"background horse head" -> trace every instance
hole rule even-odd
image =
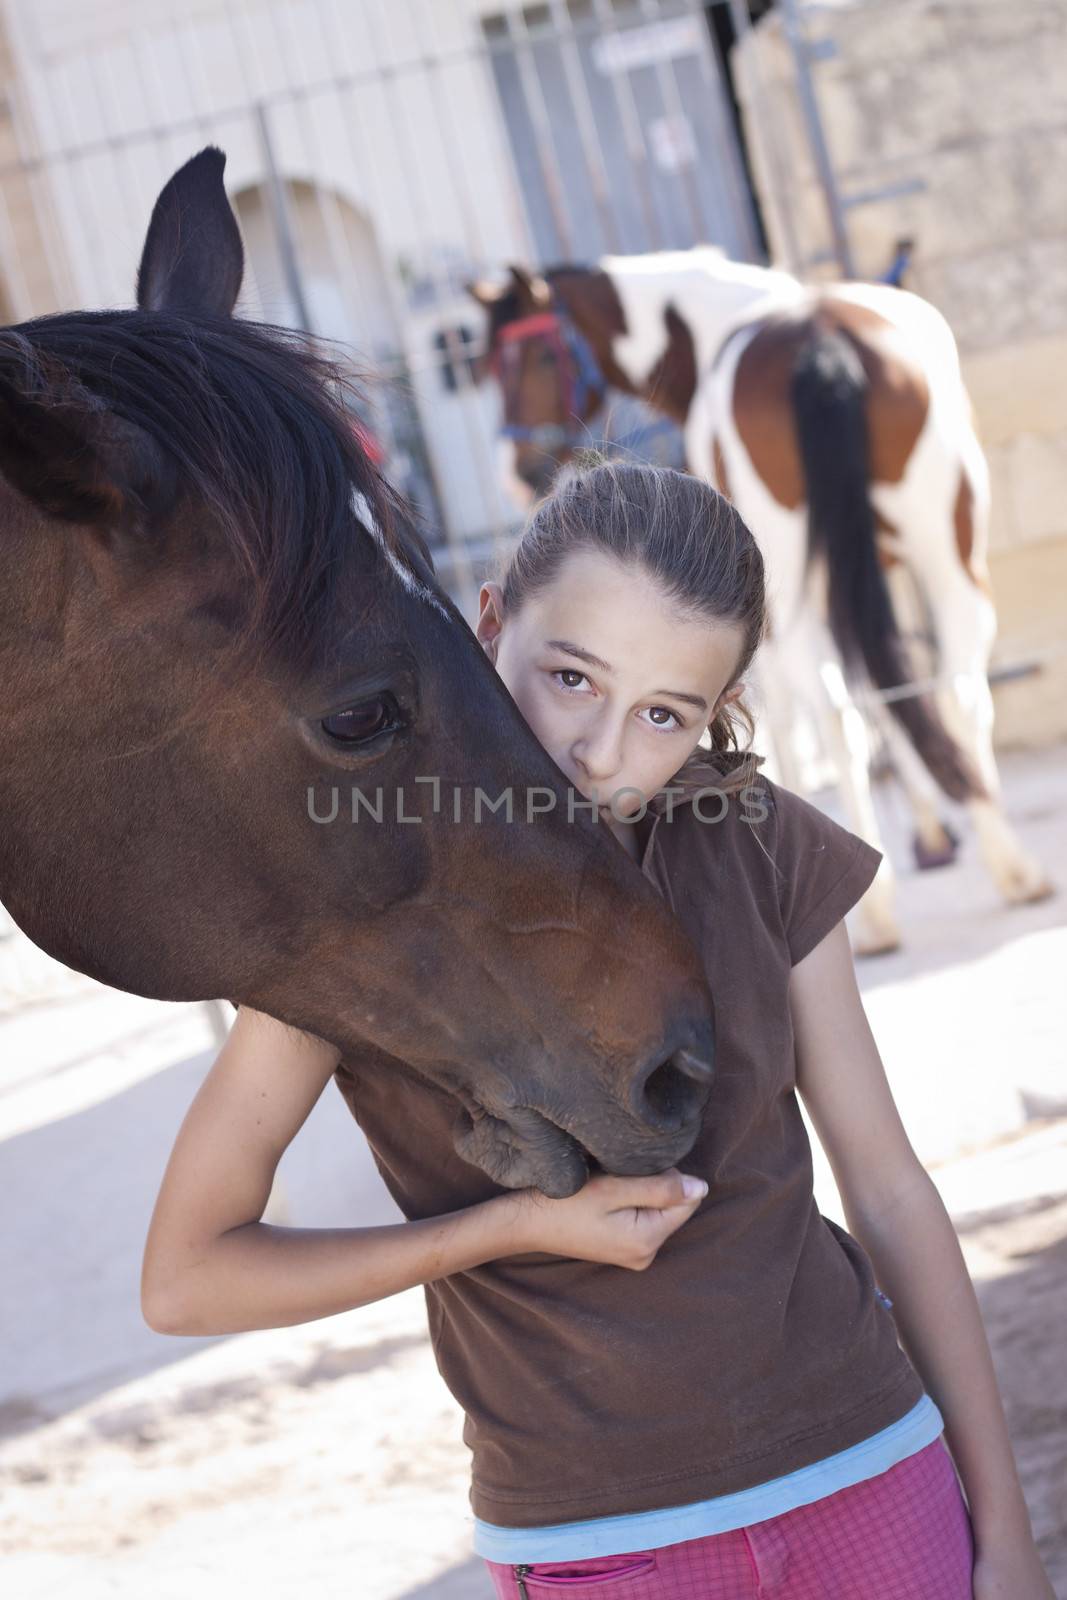
[[[303,337],[232,318],[244,257],[223,184],[223,153],[208,148],[175,174],[157,199],[139,267],[137,309],[65,313],[0,332],[0,506],[7,577],[0,595],[0,897],[27,934],[56,959],[117,988],[172,1001],[228,996],[331,1040],[356,1067],[363,1051],[404,1062],[457,1097],[457,1147],[502,1184],[571,1194],[585,1181],[588,1151],[609,1171],[658,1172],[692,1147],[710,1080],[710,1000],[696,955],[660,898],[609,833],[583,814],[567,820],[565,779],[531,733],[461,615],[435,583],[429,556],[404,507],[367,459],[343,402],[338,373]],[[513,789],[516,814],[472,809],[474,783],[492,800]],[[524,804],[527,785],[556,805],[529,824]]]
[[[555,295],[550,280],[563,269],[553,269],[544,277],[513,265],[506,284],[474,283],[467,288],[488,314],[486,355],[480,366],[481,374],[491,373],[500,388],[503,414],[500,436],[510,442],[513,454],[507,468],[535,493],[545,493],[557,471],[590,436],[590,423],[602,404],[608,385],[597,352]]]

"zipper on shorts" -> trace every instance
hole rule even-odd
[[[519,1563],[514,1569],[520,1600],[529,1600],[528,1593],[524,1579],[531,1571],[531,1564],[524,1563]]]

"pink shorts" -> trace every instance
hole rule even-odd
[[[546,1600],[554,1592],[568,1591],[587,1600],[859,1600],[973,1600],[972,1578],[974,1547],[970,1517],[950,1455],[941,1438],[874,1477],[748,1527],[627,1554],[532,1564],[523,1575],[528,1600]],[[486,1561],[498,1600],[522,1600],[515,1565]]]

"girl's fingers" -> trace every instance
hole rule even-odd
[[[698,1202],[706,1195],[708,1187],[704,1180],[685,1175],[675,1169],[670,1169],[664,1173],[644,1178],[615,1180],[620,1186],[618,1201],[619,1208],[633,1206],[645,1209],[666,1209]],[[695,1194],[688,1194],[685,1189],[693,1184],[700,1185]]]

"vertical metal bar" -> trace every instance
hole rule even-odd
[[[239,119],[241,123],[254,119],[254,108],[257,97],[250,84],[242,53],[237,50],[236,58],[240,65],[241,76],[245,91],[245,99],[240,111]],[[183,33],[182,38],[188,38],[195,51],[199,85],[202,90],[207,82],[199,32],[194,28],[191,33]],[[251,282],[254,286],[259,311],[262,316],[265,310],[262,295],[262,288],[256,276],[255,265],[246,260],[242,284],[242,293],[246,292],[245,286]],[[180,61],[187,88],[193,103],[199,106],[201,96],[194,92],[193,79],[183,46],[174,52]],[[196,113],[197,124],[202,136],[207,132],[216,143],[212,130],[213,125],[202,111]]]
[[[767,90],[760,53],[761,42],[752,25],[746,0],[728,0],[735,38],[735,50],[747,41],[747,60],[752,97],[751,111],[764,135],[763,148],[776,212],[780,221],[786,258],[783,264],[789,271],[798,272],[802,263],[790,193],[788,173],[780,142],[780,122]]]
[[[338,262],[347,261],[344,288],[355,304],[358,321],[368,338],[377,319],[372,315],[339,197],[333,188],[311,180],[310,186],[335,268]],[[329,163],[323,158],[313,105],[302,96],[295,96],[293,102],[310,173],[329,171]],[[369,395],[375,425],[387,450],[396,453],[398,446],[391,411],[372,391]],[[387,375],[387,381],[394,382],[402,376],[398,362],[382,363],[376,345],[372,352],[359,351],[356,366]],[[288,48],[300,70],[304,60],[299,28],[288,29]],[[366,217],[372,248],[377,249],[378,235],[372,218]],[[250,18],[249,37],[254,40],[259,24],[255,18]],[[381,262],[381,277],[386,277],[385,265]],[[280,40],[282,30],[277,27],[276,32]],[[334,91],[340,104],[339,90]],[[270,17],[277,17],[273,8]]]
[[[562,254],[570,260],[574,257],[573,238],[567,216],[566,200],[548,109],[534,56],[524,13],[521,8],[506,13],[513,38],[513,53],[519,72],[524,96],[533,127],[538,160]]]
[[[13,83],[8,86],[7,101],[18,159],[23,169],[35,221],[38,228],[53,294],[51,309],[72,304],[76,293],[74,280],[70,267],[63,230],[59,219],[49,161],[41,153],[39,141],[30,139],[27,131],[29,119],[26,107],[27,92],[20,84]],[[39,311],[32,289],[25,277],[20,262],[17,269],[22,286],[26,317],[31,317]],[[44,196],[49,215],[46,225],[38,195]],[[12,258],[16,258],[17,250],[12,231]],[[36,171],[30,169],[30,160],[36,161]]]
[[[356,302],[363,327],[369,329],[375,320],[370,316],[337,195],[332,188],[326,192],[320,183],[310,182],[311,189],[335,265],[344,257],[349,264],[344,287]],[[250,20],[245,4],[240,6],[239,16],[245,47],[241,49],[236,16],[228,0],[225,15],[234,43],[242,80],[250,103],[256,99],[248,62],[261,63],[260,48],[262,13]],[[299,125],[309,172],[325,171],[311,108],[302,96],[293,94],[292,103]],[[395,446],[390,417],[385,407],[375,407],[375,416],[387,446]],[[298,72],[303,61],[302,47],[297,32],[292,32],[283,53],[297,63]],[[302,285],[303,280],[283,178],[279,178],[285,199],[291,249]],[[284,46],[274,7],[268,11],[279,45]],[[374,365],[379,366],[375,354]]]
[[[442,145],[448,165],[451,188],[463,221],[464,232],[480,262],[484,264],[486,260],[483,235],[477,208],[471,201],[473,185],[470,181],[470,169],[465,155],[466,145],[455,119],[448,97],[442,90],[441,79],[442,53],[437,43],[439,36],[430,17],[439,16],[432,4],[422,0],[418,15],[413,17],[419,37],[427,40],[434,47],[422,59],[436,116],[442,136]],[[415,0],[409,0],[409,11],[413,10]]]
[[[608,250],[617,254],[620,243],[614,215],[610,203],[610,186],[601,138],[597,127],[581,57],[576,45],[573,26],[565,0],[549,0],[551,14],[557,29],[562,63],[573,103],[585,162]]]
[[[665,61],[657,56],[654,69],[665,112],[679,127],[686,120],[672,57]],[[701,243],[706,221],[702,201],[693,175],[691,163],[684,163],[681,181],[686,194],[694,228],[694,243]],[[640,14],[651,22],[663,22],[662,0],[640,0]]]
[[[149,217],[155,196],[148,197],[141,194],[136,165],[132,156],[130,139],[121,133],[115,134],[105,131],[105,136],[112,151],[112,161],[124,173],[122,203],[127,215],[132,214],[141,218]],[[105,49],[94,61],[90,75],[95,99],[99,111],[102,128],[107,129],[108,114],[101,77],[106,72],[114,90],[114,76],[109,54]],[[113,103],[118,103],[114,91],[110,97]],[[139,242],[135,237],[133,245],[135,251]],[[113,180],[117,174],[112,171]]]
[[[538,252],[526,202],[515,177],[514,166],[509,163],[510,139],[491,62],[492,51],[483,34],[480,46],[472,58],[478,61],[484,86],[486,102],[491,109],[495,138],[489,141],[495,152],[495,166],[498,180],[508,199],[512,215],[518,224],[517,231],[525,237],[525,259],[532,264],[536,262]]]
[[[64,181],[65,214],[74,223],[82,242],[79,254],[83,260],[87,255],[90,261],[103,252],[102,242],[94,229],[88,225],[82,203],[82,186],[74,180],[72,154],[42,158],[42,164],[50,172],[50,181],[62,171]],[[48,114],[54,126],[60,126],[49,66],[46,62],[39,73],[38,81],[47,102]],[[99,279],[91,267],[85,278],[86,287],[92,302],[99,303],[102,297],[97,288]],[[75,290],[72,272],[72,298],[81,293],[81,274]],[[61,227],[64,243],[68,243],[68,230]],[[88,289],[90,278],[93,288]]]
[[[339,273],[343,261],[347,261],[346,291],[355,290],[364,330],[370,330],[373,320],[367,313],[367,302],[359,288],[360,279],[337,194],[311,178],[309,184],[327,240],[335,273]],[[306,169],[311,175],[328,171],[304,81],[289,84],[286,98],[292,107],[299,132]],[[294,64],[298,79],[305,79],[303,45],[296,28],[282,28],[276,9],[269,12],[275,38],[284,60]],[[250,19],[244,6],[239,9],[249,60],[260,62],[260,15]],[[403,381],[405,373],[401,363],[382,364],[375,351],[371,368],[374,374],[391,382]],[[396,437],[387,405],[375,405],[375,416],[387,445],[396,448]],[[286,202],[285,216],[293,262],[300,269],[283,180],[273,162],[274,172]],[[353,155],[354,170],[360,167],[350,119],[342,115]],[[303,314],[305,331],[317,334],[305,297]],[[234,32],[234,13],[227,3],[226,16]],[[393,285],[387,272],[382,272],[391,293]],[[248,78],[242,53],[242,74],[247,86]],[[439,485],[434,484],[439,500],[443,503]],[[340,97],[340,83],[334,84],[334,92]],[[397,314],[397,328],[403,327],[401,315]],[[320,12],[324,38],[328,33]],[[331,31],[331,36],[339,46],[340,40]],[[292,279],[286,278],[292,295]],[[280,247],[285,235],[278,233]]]
[[[805,29],[796,0],[781,0],[785,32],[794,59],[798,88],[809,140],[815,161],[837,257],[843,276],[848,279],[854,277],[854,268],[843,210],[816,96]]]
[[[656,249],[662,248],[663,238],[655,206],[650,177],[650,163],[642,126],[627,71],[624,67],[621,72],[608,74],[630,160],[639,191],[651,248]],[[621,36],[611,6],[611,0],[593,0],[594,13],[604,34],[615,38]]]
[[[372,148],[363,124],[359,95],[350,78],[344,88],[344,79],[339,79],[337,87],[343,113],[347,105],[351,114],[343,114],[342,119],[350,151],[353,172],[365,171],[368,179],[368,202],[371,214],[383,218],[387,217],[377,175],[378,169],[368,153]],[[382,277],[391,303],[399,341],[403,341],[406,310],[398,290],[395,276],[383,263]],[[375,358],[375,370],[400,387],[410,385],[404,351],[387,362]],[[337,21],[336,0],[328,0],[332,26],[323,30],[334,42],[340,60],[343,34]],[[427,448],[425,463],[436,499],[444,516],[444,497],[432,456]],[[378,413],[387,421],[389,441],[396,440],[387,408],[383,406]],[[451,536],[446,521],[443,531],[451,549]]]
[[[439,47],[439,35],[429,19],[435,9],[429,0],[423,0],[419,8],[423,25],[419,35],[435,44],[434,54],[425,58],[424,63],[446,151],[459,151],[458,161],[449,167],[452,185],[461,209],[468,243],[481,263],[486,262],[485,243],[477,207],[471,204],[470,194],[473,190],[465,143],[440,80],[442,53]],[[489,531],[495,548],[499,546],[501,536],[506,530],[507,518],[498,475],[483,432],[481,404],[475,396],[476,418],[469,431],[477,441],[477,468],[490,519]],[[462,374],[466,369],[467,350],[457,341],[455,329],[450,325],[445,331],[447,353],[455,372]],[[474,384],[461,382],[460,387],[473,390]],[[466,408],[469,394],[459,402]]]
[[[5,184],[0,183],[0,250],[4,263],[4,284],[11,314],[11,323],[19,323],[33,316],[33,301],[21,263],[11,219]]]
[[[471,412],[473,385],[464,384],[463,375],[469,352],[450,323],[443,328],[444,346],[441,359],[431,362],[439,377],[447,361],[456,377],[455,399],[470,449],[470,457],[488,521],[488,531],[495,547],[499,543],[502,504],[500,486],[483,424],[481,407],[475,396],[476,414]],[[446,99],[428,53],[419,63],[424,73],[444,146],[454,148],[458,141],[458,133],[450,112],[446,112]],[[448,548],[457,557],[464,608],[473,617],[477,595],[467,538],[459,536],[454,539],[448,529]],[[456,177],[456,169],[450,165],[449,174],[463,220],[467,244],[480,254],[480,232],[473,207],[469,206]],[[430,211],[424,186],[420,181],[416,209],[428,237]],[[407,9],[417,38],[428,38],[427,30],[418,26],[419,16],[413,9],[413,0],[408,0]],[[438,278],[447,293],[451,286],[446,272]],[[406,162],[415,154],[408,142]]]
[[[408,197],[421,234],[428,240],[432,238],[432,228],[429,224],[429,207],[421,185],[411,174],[421,172],[417,151],[411,149],[409,133],[403,118],[397,116],[390,83],[383,86],[388,119],[393,132]],[[459,605],[470,616],[475,610],[477,595],[470,555],[465,538],[454,538],[447,522],[445,499],[435,475],[435,487],[445,524],[445,532],[450,551],[456,559],[456,569],[460,596]],[[366,164],[378,194],[378,214],[388,216],[388,208],[383,202],[379,185],[379,170],[373,160]],[[370,25],[370,7],[367,8],[368,34],[372,50],[382,60],[377,26]],[[406,325],[406,309],[397,295],[397,324],[403,339]],[[395,296],[395,278],[387,272],[387,280]],[[470,438],[470,417],[464,410],[464,423]],[[433,474],[432,455],[427,451],[428,467]],[[356,97],[351,95],[350,99],[355,111]],[[478,445],[474,437],[472,450],[477,451]]]
[[[285,189],[277,168],[266,111],[262,101],[257,101],[252,108],[267,182],[269,202],[285,282],[296,313],[297,321],[301,330],[312,335],[316,333],[308,306],[301,272],[293,239],[291,221]]]
[[[162,77],[158,67],[154,38],[141,27],[133,32],[131,40],[142,80],[150,75],[155,82],[158,103],[162,103]],[[174,148],[174,135],[166,126],[157,124],[153,131],[153,138],[160,157],[158,178],[161,184],[169,177],[176,159],[183,159]],[[168,60],[169,67],[176,58],[189,92],[195,125],[202,136],[210,135],[210,125],[199,105],[198,99],[194,92],[191,76],[183,53],[178,49]]]

